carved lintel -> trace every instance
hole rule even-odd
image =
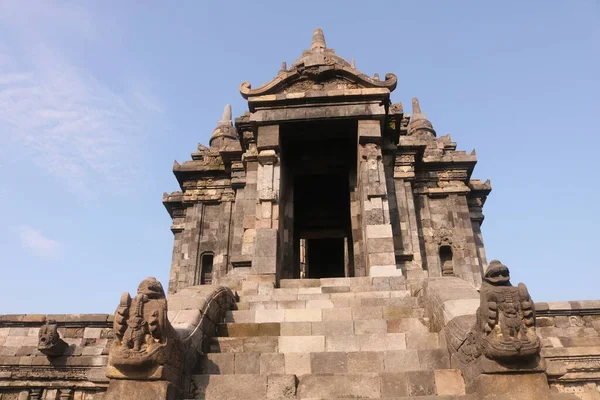
[[[54,320],[49,320],[39,329],[38,340],[38,350],[47,356],[54,357],[63,355],[68,346],[66,342],[61,339],[57,329],[57,322]]]

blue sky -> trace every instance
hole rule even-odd
[[[408,106],[415,95],[440,136],[449,132],[462,150],[476,149],[479,161],[473,178],[492,179],[493,191],[485,207],[484,238],[489,259],[498,258],[510,267],[514,282],[525,281],[535,301],[597,299],[600,274],[597,200],[600,195],[598,160],[600,113],[600,3],[594,0],[556,1],[453,2],[413,1],[368,2],[182,1],[169,6],[162,2],[48,2],[4,1],[0,3],[0,259],[1,272],[0,313],[74,313],[113,312],[122,291],[133,291],[143,278],[154,275],[167,285],[172,245],[169,218],[161,203],[162,192],[179,189],[171,171],[173,159],[187,160],[199,141],[206,145],[226,103],[231,103],[236,116],[246,109],[237,87],[246,80],[256,87],[275,76],[283,60],[292,63],[309,45],[314,27],[323,27],[328,46],[347,59],[354,58],[358,69],[367,74],[395,72],[399,83],[391,98]]]

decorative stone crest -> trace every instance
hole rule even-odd
[[[39,329],[38,346],[38,350],[48,356],[59,356],[63,355],[68,346],[67,343],[62,340],[58,332],[57,323],[55,320],[49,320]]]
[[[115,338],[110,349],[107,373],[108,378],[125,379],[141,379],[177,381],[180,377],[183,366],[183,345],[167,318],[167,303],[164,290],[160,282],[151,276],[140,283],[137,294],[133,299],[127,292],[122,295],[120,303],[115,313],[113,330],[114,328]]]
[[[481,355],[493,360],[510,362],[537,357],[542,347],[535,328],[535,307],[526,287],[522,282],[515,287],[510,282],[509,269],[498,260],[493,260],[486,271],[480,293],[480,306],[477,312],[475,325],[466,341],[460,349],[463,361],[471,360]]]

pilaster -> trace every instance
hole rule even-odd
[[[256,219],[255,223],[256,235],[251,274],[277,274],[278,255],[279,207],[280,174],[279,153],[280,149],[279,142],[279,125],[258,126],[257,145],[258,154],[257,159],[257,190]]]
[[[198,254],[202,216],[202,203],[194,203],[187,206],[185,210],[185,216],[182,223],[175,232],[175,243],[171,268],[171,272],[169,286],[169,293],[174,293],[182,288],[193,285],[198,261]]]
[[[379,120],[359,120],[358,125],[358,136],[361,156],[359,166],[359,191],[362,197],[362,222],[364,234],[366,241],[366,257],[369,276],[381,276],[402,275],[402,271],[396,267],[392,227],[390,217],[384,168],[381,149],[381,128]]]

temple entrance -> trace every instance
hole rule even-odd
[[[283,129],[282,142],[282,179],[283,235],[289,239],[282,241],[283,259],[283,276],[298,278],[319,278],[353,276],[352,233],[350,210],[351,193],[356,185],[356,124],[338,124],[313,122],[287,126]]]

